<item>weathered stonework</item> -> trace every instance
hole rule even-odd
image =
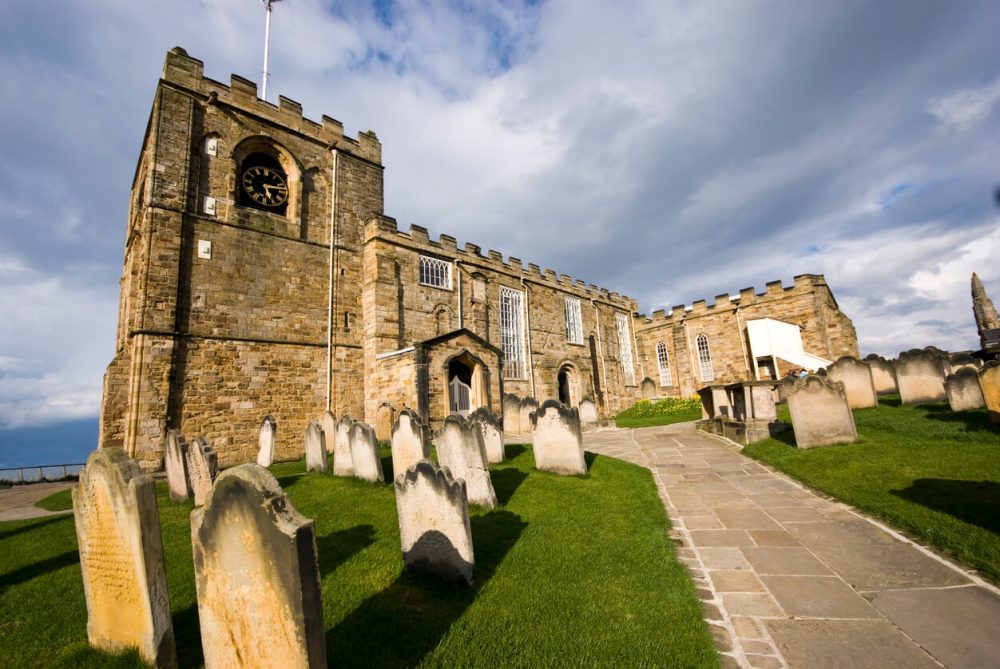
[[[87,631],[89,643],[96,648],[113,652],[136,647],[144,660],[160,668],[175,666],[175,650],[155,489],[152,479],[142,474],[138,464],[117,447],[92,451],[76,485],[72,490],[73,505],[83,582],[88,614]]]
[[[203,437],[196,437],[188,447],[186,453],[186,460],[190,486],[196,507],[204,504],[211,489],[218,472],[218,457],[215,451]]]
[[[277,423],[271,415],[267,415],[261,422],[258,432],[258,447],[257,464],[263,467],[269,467],[273,464],[274,458],[275,442],[277,431]]]
[[[802,449],[826,445],[852,442],[857,440],[857,433],[852,413],[847,401],[843,383],[828,380],[816,375],[809,375],[794,383],[786,392],[797,447]]]
[[[1000,425],[1000,361],[992,361],[985,364],[978,373],[980,386],[984,399],[984,403],[991,421],[995,425]]]
[[[599,419],[596,406],[591,398],[584,398],[580,403],[578,409],[582,426],[585,428],[597,424]]]
[[[505,457],[502,423],[499,418],[484,407],[480,407],[470,414],[468,418],[469,422],[478,429],[482,437],[487,463],[499,463],[504,461]]]
[[[874,384],[877,395],[894,394],[898,393],[898,387],[894,362],[886,359],[876,354],[870,354],[863,359],[868,364],[872,372],[873,384]]]
[[[512,394],[508,393],[503,396],[502,406],[503,426],[504,432],[511,435],[522,434],[521,424],[520,403],[520,398]]]
[[[184,502],[189,499],[191,491],[187,468],[187,455],[188,445],[181,434],[176,430],[168,430],[166,437],[166,444],[164,448],[164,467],[167,478],[169,498],[175,502]]]
[[[398,478],[419,461],[429,458],[429,448],[425,438],[425,429],[414,412],[405,408],[399,415],[391,431],[391,447],[394,478]]]
[[[337,419],[331,411],[325,411],[320,422],[324,436],[324,448],[328,454],[333,455],[335,451],[335,442],[337,426]]]
[[[945,389],[951,411],[957,411],[972,410],[982,408],[985,402],[982,390],[980,385],[978,372],[974,368],[964,367],[958,371],[948,376],[945,381]]]
[[[917,404],[945,402],[947,398],[944,387],[944,375],[941,356],[934,352],[926,349],[914,349],[900,354],[895,364],[899,393],[903,404]]]
[[[353,473],[355,477],[372,482],[384,482],[384,475],[379,454],[378,441],[373,428],[365,423],[355,422],[351,427],[349,435]]]
[[[350,432],[355,422],[350,415],[344,415],[337,424],[334,441],[334,453],[333,474],[336,476],[354,476],[354,469],[351,451]]]
[[[327,455],[325,447],[325,438],[323,430],[319,423],[315,420],[310,422],[306,428],[304,436],[304,449],[306,465],[306,472],[314,471],[325,473],[327,468]]]
[[[533,431],[532,444],[536,469],[564,475],[587,474],[587,469],[582,442],[582,435],[578,413],[575,408],[569,408],[555,400],[545,401],[532,418]]]
[[[838,381],[844,384],[846,396],[849,406],[853,409],[878,407],[878,402],[871,367],[866,363],[850,356],[843,356],[826,369],[828,377],[831,381]]]
[[[444,467],[448,468],[454,477],[465,481],[469,503],[489,508],[497,507],[497,499],[487,467],[485,450],[479,430],[459,416],[453,415],[447,417],[441,430],[437,432],[434,439],[439,463]]]

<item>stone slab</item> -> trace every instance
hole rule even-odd
[[[806,549],[795,547],[751,547],[741,549],[747,560],[753,567],[758,574],[809,575],[829,575],[833,573]]]
[[[867,601],[837,577],[773,575],[763,575],[761,579],[769,591],[788,615],[796,617],[851,618],[878,618],[879,616]]]
[[[860,620],[807,620],[765,620],[765,626],[790,667],[808,669],[885,669],[889,668],[924,669],[941,669],[929,656],[886,621]]]

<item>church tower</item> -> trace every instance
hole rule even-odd
[[[971,287],[974,315],[981,345],[984,350],[989,350],[1000,347],[1000,318],[992,301],[988,296],[982,283],[977,274],[973,272],[971,282]]]

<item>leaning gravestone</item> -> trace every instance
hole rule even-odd
[[[579,416],[576,409],[567,407],[555,400],[547,400],[533,417],[533,449],[536,469],[564,475],[587,474],[587,469],[583,447]]]
[[[864,358],[864,362],[870,366],[874,385],[877,394],[881,395],[886,394],[894,394],[898,392],[895,367],[894,362],[876,354],[870,354]]]
[[[979,376],[975,368],[963,367],[946,378],[945,385],[945,390],[951,410],[956,412],[961,411],[978,409],[984,407],[984,396],[979,381]]]
[[[469,502],[488,508],[496,507],[497,499],[487,467],[485,449],[481,434],[477,428],[458,415],[450,415],[445,420],[443,427],[435,436],[435,443],[439,462],[443,467],[447,467],[455,478],[465,480]]]
[[[988,412],[991,422],[995,425],[1000,424],[1000,361],[992,361],[985,364],[978,372],[981,390],[984,398],[984,403]]]
[[[944,402],[947,398],[944,388],[944,375],[942,369],[942,358],[934,350],[920,349],[914,349],[900,354],[896,362],[897,383],[902,403],[908,405],[940,402]]]
[[[465,481],[454,479],[448,469],[439,467],[429,459],[418,462],[395,478],[396,502],[404,564],[409,571],[430,573],[447,580],[460,581],[472,585],[474,577],[474,557]]]
[[[850,356],[843,356],[826,369],[828,378],[833,381],[838,381],[844,384],[848,404],[852,409],[869,408],[874,408],[878,406],[878,402],[871,367],[866,363]]]
[[[307,472],[314,471],[325,473],[327,466],[327,456],[325,448],[325,442],[323,430],[318,421],[313,420],[307,425],[304,436],[304,444],[306,467]]]
[[[119,448],[101,448],[91,453],[72,494],[81,570],[88,614],[87,631],[89,643],[98,649],[113,652],[136,647],[144,660],[160,668],[175,667],[175,650],[155,489],[152,478],[142,474],[139,465]]]
[[[399,414],[391,431],[391,446],[394,477],[399,477],[416,463],[429,457],[429,449],[425,439],[424,427],[415,413],[410,409],[404,409]]]
[[[513,434],[521,434],[520,413],[520,400],[516,395],[510,394],[504,394],[502,402],[503,424],[504,433]]]
[[[964,368],[969,368],[977,372],[982,367],[983,361],[974,357],[968,353],[951,353],[948,357],[949,374],[953,374]]]
[[[589,398],[584,398],[580,403],[578,408],[581,424],[584,427],[596,424],[598,421],[598,416],[595,403]]]
[[[378,443],[374,429],[365,423],[361,422],[355,422],[350,429],[349,438],[352,464],[355,477],[372,482],[384,482],[384,477],[379,454]]]
[[[164,465],[168,486],[168,491],[170,499],[175,502],[184,502],[189,499],[191,491],[188,476],[186,458],[188,447],[179,431],[175,429],[167,431],[164,453]]]
[[[324,438],[324,446],[327,453],[332,455],[335,451],[335,441],[337,425],[337,420],[334,414],[330,411],[326,411],[321,418],[320,423],[323,430]]]
[[[275,442],[277,426],[275,419],[268,414],[262,421],[259,431],[259,451],[257,459],[257,464],[263,467],[269,467],[273,464],[274,458]]]
[[[857,433],[854,421],[842,383],[828,380],[816,375],[810,375],[794,382],[786,391],[787,400],[797,447],[805,449],[824,445],[853,442],[857,440]]]
[[[354,476],[354,470],[351,451],[350,436],[350,432],[354,422],[350,415],[344,415],[337,424],[334,439],[334,451],[333,474],[336,476]]]
[[[258,465],[246,464],[224,471],[218,478],[205,506],[191,512],[191,531],[200,629],[206,669],[237,667],[287,667],[318,668],[327,666],[325,632],[314,526],[313,521],[298,514],[272,474]]]
[[[519,425],[520,434],[530,435],[532,431],[531,415],[537,411],[538,407],[538,402],[532,397],[521,398],[519,409],[520,412]]]
[[[187,448],[187,468],[191,488],[196,506],[200,506],[204,504],[211,489],[214,480],[218,472],[218,457],[216,452],[207,442],[204,437],[197,437]]]
[[[478,407],[467,419],[481,432],[486,456],[487,463],[499,463],[504,461],[505,456],[503,434],[500,420],[485,407]]]

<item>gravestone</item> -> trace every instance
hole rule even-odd
[[[446,580],[459,581],[472,585],[474,577],[474,557],[465,480],[455,480],[447,468],[442,468],[427,458],[418,462],[396,477],[394,485],[404,563],[406,570],[433,574]]]
[[[590,426],[597,424],[599,419],[595,403],[591,398],[585,398],[581,400],[578,408],[581,424],[584,428]]]
[[[374,429],[365,423],[361,422],[354,422],[349,432],[350,450],[354,476],[363,480],[374,482],[384,482],[384,475],[379,454],[378,443]]]
[[[547,400],[533,417],[533,450],[536,469],[563,475],[586,474],[587,469],[582,442],[582,434],[577,409],[568,407],[555,400]]]
[[[984,407],[984,396],[980,385],[978,372],[974,368],[964,367],[946,378],[945,385],[945,390],[951,410],[956,412],[961,411],[978,409]]]
[[[989,361],[978,371],[980,386],[984,399],[984,403],[991,421],[995,425],[1000,425],[1000,361]]]
[[[335,451],[335,441],[337,426],[337,420],[334,414],[330,411],[326,411],[321,418],[320,424],[323,430],[324,438],[324,446],[327,453],[333,455]]]
[[[267,415],[262,421],[259,432],[259,451],[257,459],[257,464],[263,467],[269,467],[273,465],[277,424],[275,420],[271,415]]]
[[[169,498],[175,502],[184,502],[188,500],[191,492],[187,469],[186,454],[188,447],[179,431],[175,429],[167,431],[164,453],[164,465],[168,486]]]
[[[871,370],[875,390],[878,395],[890,394],[894,394],[898,392],[895,367],[894,362],[876,354],[870,354],[863,359],[868,364]]]
[[[395,408],[390,404],[382,402],[376,412],[375,431],[378,442],[390,441],[395,417]]]
[[[482,436],[487,463],[499,463],[504,461],[505,457],[503,434],[500,421],[487,407],[479,407],[467,418],[480,432]]]
[[[207,442],[204,437],[198,437],[187,447],[187,468],[191,489],[196,507],[203,505],[212,487],[214,480],[218,473],[218,457],[216,452]]]
[[[225,470],[218,478],[205,506],[191,512],[191,531],[200,629],[206,669],[237,667],[287,667],[318,668],[327,666],[325,632],[314,526],[313,521],[298,514],[272,474],[258,465],[248,464]]]
[[[426,443],[424,427],[415,412],[407,408],[400,412],[391,431],[391,447],[394,478],[398,478],[416,463],[429,457],[429,449]]]
[[[968,353],[951,353],[948,358],[949,370],[949,374],[953,374],[964,368],[969,368],[977,372],[982,367],[983,361],[974,357]]]
[[[450,415],[445,420],[441,429],[435,436],[435,443],[439,462],[443,467],[447,467],[455,478],[465,480],[468,502],[488,508],[494,508],[497,504],[497,499],[487,467],[485,449],[480,431],[473,425],[458,415]]]
[[[87,634],[89,643],[97,649],[113,652],[135,647],[145,661],[162,668],[175,666],[175,650],[155,489],[152,478],[142,474],[139,465],[119,448],[100,448],[91,453],[76,485],[72,490],[73,508],[88,617]],[[59,605],[54,599],[49,605]]]
[[[918,404],[944,402],[947,398],[944,388],[944,375],[942,369],[942,358],[934,351],[913,349],[899,355],[895,365],[899,393],[903,404]]]
[[[529,435],[532,433],[532,428],[531,415],[537,411],[538,407],[538,402],[532,397],[527,397],[520,400],[519,411],[520,414],[519,423],[520,434]]]
[[[520,398],[512,394],[504,394],[502,403],[503,419],[503,428],[505,433],[510,434],[521,434],[520,411]]]
[[[327,468],[327,456],[325,448],[325,440],[323,430],[318,421],[313,420],[307,425],[304,436],[304,447],[307,472],[314,471],[325,473]]]
[[[853,442],[857,440],[857,433],[852,413],[846,399],[846,394],[842,383],[828,380],[817,375],[809,375],[794,382],[786,391],[786,395],[797,447],[805,449],[824,445]]]
[[[349,415],[344,415],[337,424],[334,439],[334,451],[333,474],[336,476],[354,476],[354,470],[351,451],[350,438],[350,431],[355,421]]]
[[[777,415],[775,397],[775,389],[776,383],[772,381],[764,381],[760,382],[749,382],[744,384],[745,394],[750,399],[752,418],[755,420],[772,422],[777,420]]]
[[[826,369],[828,378],[833,381],[838,381],[844,384],[845,392],[848,403],[852,409],[873,408],[878,406],[878,402],[871,367],[866,363],[850,356],[843,356]]]
[[[641,380],[640,390],[642,399],[652,399],[657,397],[655,383],[648,377]]]

